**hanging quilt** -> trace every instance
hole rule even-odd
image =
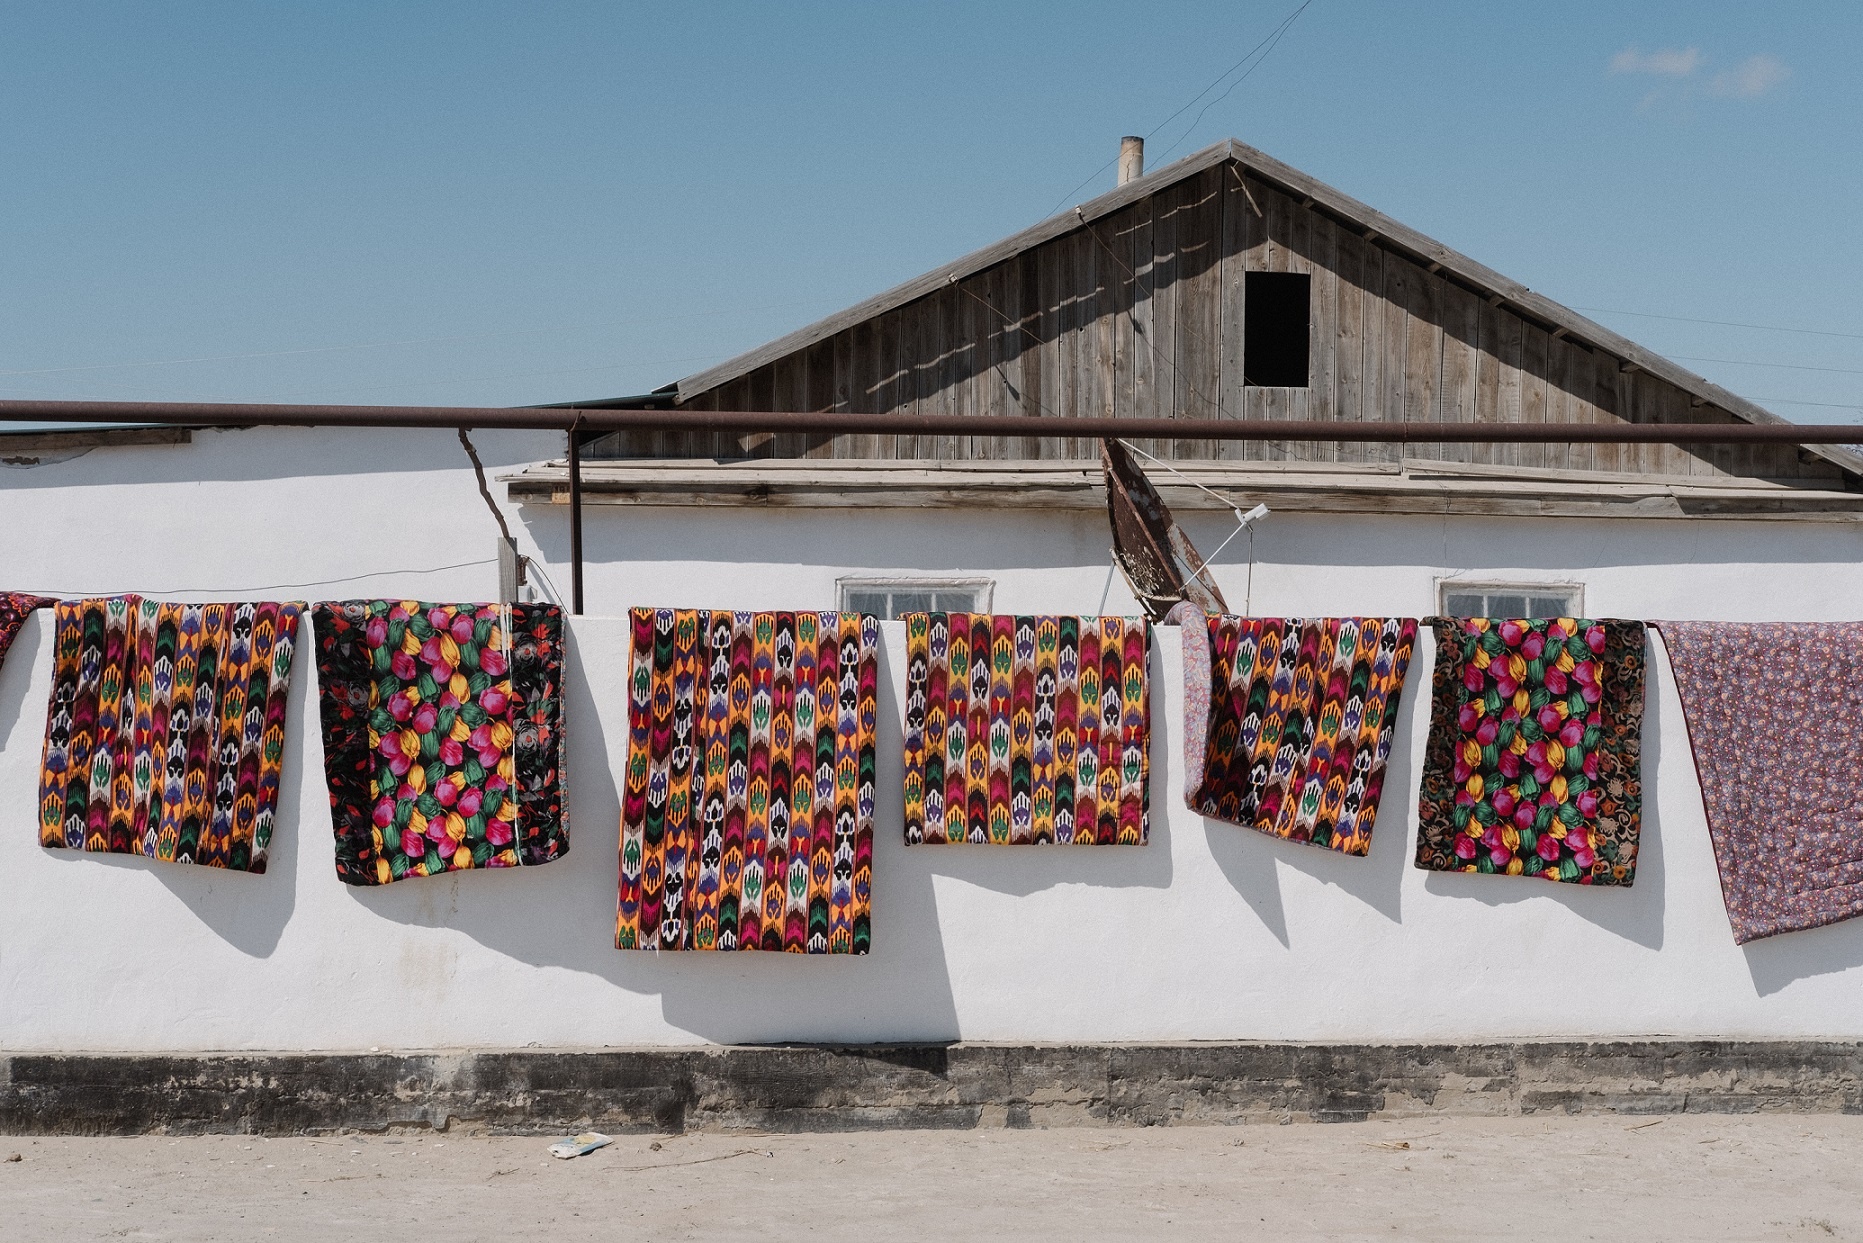
[[[1137,618],[911,613],[907,616],[907,694],[904,738],[905,834],[907,843],[1142,845],[1149,830],[1149,623]]]
[[[52,606],[57,602],[48,598],[20,593],[0,593],[0,661],[4,660],[5,655],[28,617],[35,610]]]
[[[1393,725],[1414,642],[1416,620],[1398,618],[1263,619],[1232,616],[1184,619],[1186,687],[1186,802],[1200,814],[1360,857],[1369,849],[1393,736]]]
[[[283,755],[285,711],[301,603],[173,604],[122,596],[56,604],[54,669],[40,788],[41,845],[114,853],[263,873],[276,812]]]
[[[351,885],[373,885],[449,871],[542,864],[568,851],[568,827],[563,805],[561,685],[563,649],[562,611],[551,604],[446,604],[380,600],[318,603],[314,608],[326,779],[331,800],[338,877]]]
[[[1640,741],[1645,679],[1645,626],[1635,621],[1458,619],[1434,618],[1436,657],[1432,719],[1421,781],[1417,867],[1429,870],[1534,875],[1559,882],[1628,886],[1634,881],[1640,826]]]
[[[878,623],[871,615],[830,612],[752,612],[634,609],[630,685],[630,743],[622,808],[617,947],[625,949],[782,951],[815,954],[866,954],[870,948]]]
[[[1852,775],[1863,743],[1863,624],[1653,622],[1662,635],[1681,699],[1726,905],[1736,943],[1829,924],[1863,914],[1863,791]]]

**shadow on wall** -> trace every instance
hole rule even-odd
[[[1427,729],[1430,655],[1426,637],[1419,639],[1396,710],[1399,715],[1386,768],[1383,792],[1367,855],[1356,858],[1304,843],[1281,840],[1263,832],[1208,817],[1204,817],[1211,853],[1232,886],[1284,948],[1291,946],[1276,861],[1347,893],[1394,923],[1401,923],[1401,893],[1405,855],[1408,850],[1406,801],[1414,783],[1415,750],[1420,746],[1419,727]],[[1420,684],[1423,694],[1423,710],[1413,698]]]
[[[817,1039],[956,1039],[958,1026],[932,883],[931,851],[908,852],[903,845],[899,722],[886,653],[882,652],[878,732],[873,949],[866,957],[741,953],[655,953],[614,949],[620,801],[614,774],[624,771],[627,738],[610,743],[603,732],[584,665],[572,643],[566,667],[566,718],[570,724],[571,855],[537,869],[421,879],[374,889],[350,889],[351,897],[381,917],[406,924],[449,927],[522,962],[590,974],[635,993],[659,993],[666,1022],[711,1041],[728,1044]]]
[[[1762,997],[1769,996],[1802,979],[1849,970],[1863,965],[1863,919],[1854,919],[1841,923],[1750,942],[1741,947],[1756,991]]]
[[[1431,893],[1475,899],[1491,906],[1536,899],[1557,902],[1598,927],[1648,949],[1660,950],[1664,942],[1666,879],[1662,847],[1661,814],[1653,793],[1659,788],[1665,737],[1659,662],[1652,657],[1647,659],[1640,773],[1642,803],[1638,863],[1634,882],[1629,888],[1614,886],[1599,887],[1549,882],[1536,878],[1487,876],[1476,874],[1433,872],[1426,877],[1425,888]],[[1679,721],[1675,735],[1684,747],[1680,762],[1693,766]]]
[[[299,842],[304,826],[289,810],[300,806],[306,777],[322,785],[321,746],[310,743],[289,750],[280,776],[279,811],[268,853],[267,872],[257,875],[220,868],[163,862],[137,855],[96,853],[65,849],[48,849],[43,852],[57,863],[76,867],[103,866],[147,872],[208,928],[229,945],[250,957],[262,959],[272,955],[295,909]],[[304,720],[304,696],[314,694],[314,667],[307,675],[302,641],[287,704],[287,722]],[[42,612],[46,633],[50,633],[50,612]]]
[[[1166,698],[1158,693],[1163,659],[1154,640],[1147,672],[1153,709],[1149,745],[1151,771],[1148,843],[1142,847],[1049,845],[1022,847],[962,844],[926,845],[907,848],[904,854],[934,872],[988,890],[1012,896],[1025,896],[1062,884],[1085,884],[1103,888],[1170,888],[1173,870],[1168,808],[1160,801],[1165,795],[1175,729],[1166,714],[1155,710]],[[896,763],[903,745],[897,730],[904,711],[889,711],[882,702],[881,748],[891,746]],[[876,831],[903,842],[903,806],[897,823],[879,820]],[[883,699],[890,697],[891,684],[882,673]],[[889,645],[884,660],[893,656]]]
[[[36,611],[25,620],[9,649],[1,656],[0,673],[8,669],[17,671],[13,680],[18,690],[0,698],[0,745],[29,749],[42,747],[45,704],[37,705],[37,725],[32,724],[26,707],[27,693],[41,646],[50,646],[53,630],[53,615],[50,609]]]
[[[1405,831],[1411,817],[1401,814],[1412,783],[1414,719],[1406,693],[1398,705],[1406,723],[1397,726],[1386,770],[1384,790],[1367,855],[1358,858],[1305,843],[1282,840],[1257,830],[1204,817],[1211,853],[1234,888],[1283,947],[1291,947],[1276,861],[1347,893],[1394,923],[1401,923],[1401,888],[1408,841]],[[1414,661],[1407,682],[1414,679],[1418,666]]]

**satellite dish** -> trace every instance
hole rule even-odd
[[[1209,614],[1224,614],[1230,611],[1196,548],[1174,519],[1156,489],[1117,439],[1101,439],[1101,455],[1113,541],[1113,554],[1132,591],[1152,621],[1161,621],[1177,603],[1187,602]]]

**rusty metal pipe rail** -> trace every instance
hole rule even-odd
[[[551,430],[597,434],[617,431],[748,432],[1097,438],[1109,436],[1189,440],[1458,443],[1863,444],[1863,426],[1844,424],[1663,423],[1645,424],[1362,422],[1311,420],[1173,419],[780,412],[609,409],[568,407],[443,407],[0,400],[0,422],[134,423],[186,427],[322,426],[338,427]]]
[[[880,434],[1208,440],[1313,441],[1341,443],[1454,443],[1855,444],[1863,441],[1863,427],[1843,425],[1716,423],[1631,424],[1398,422],[1374,423],[1307,420],[1176,419],[880,414],[833,412],[765,412],[619,409],[596,407],[446,407],[0,400],[0,422],[119,423],[203,428],[281,426],[399,429],[483,429],[554,430],[566,433],[569,472],[572,612],[583,613],[581,445],[585,435],[622,431],[720,433]]]

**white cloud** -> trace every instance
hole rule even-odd
[[[1763,53],[1748,58],[1735,67],[1716,74],[1710,83],[1710,91],[1717,96],[1746,99],[1759,98],[1787,80],[1791,75],[1791,69],[1775,57]]]
[[[1640,73],[1669,77],[1686,77],[1693,73],[1706,59],[1698,47],[1690,47],[1685,49],[1665,48],[1646,54],[1632,46],[1617,53],[1610,62],[1610,71],[1615,74]]]

